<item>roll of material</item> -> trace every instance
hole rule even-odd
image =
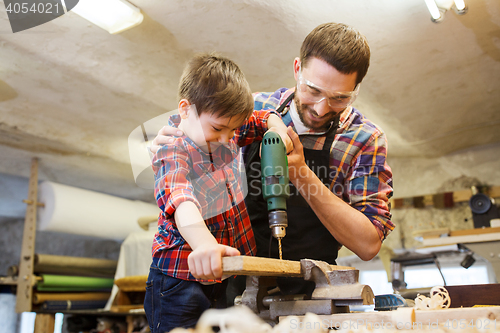
[[[33,294],[33,303],[38,304],[48,301],[68,301],[66,300],[73,301],[107,301],[111,295],[110,292],[92,292],[70,293],[37,293],[39,292]]]
[[[85,277],[79,276],[73,276],[53,275],[45,274],[40,277],[42,277],[41,281],[38,281],[37,286],[37,291],[78,291],[111,289],[113,285],[114,281],[112,278]]]
[[[66,301],[47,301],[43,303],[42,308],[45,310],[51,311],[74,310],[99,309],[104,308],[106,301],[99,300],[97,301],[72,301],[68,300]]]
[[[137,224],[138,219],[144,216],[158,215],[160,209],[155,205],[139,201],[130,200],[55,183],[44,181],[39,186],[39,202],[45,205],[38,208],[38,229],[43,230],[123,240],[129,233],[143,230]]]
[[[35,254],[35,260],[34,273],[47,273],[54,274],[73,275],[107,277],[113,277],[115,273],[117,264],[116,260],[89,258],[64,256],[41,254]]]

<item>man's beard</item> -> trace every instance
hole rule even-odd
[[[312,130],[319,131],[325,131],[329,129],[333,120],[340,114],[346,109],[344,109],[338,112],[331,112],[323,118],[321,123],[313,123],[307,120],[305,116],[306,112],[313,115],[313,116],[317,116],[317,114],[310,106],[301,104],[297,95],[295,93],[294,100],[299,118],[305,126]]]

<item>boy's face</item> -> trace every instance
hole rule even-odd
[[[234,135],[236,129],[242,126],[245,121],[246,117],[243,115],[239,117],[222,117],[216,113],[212,114],[208,112],[205,112],[198,116],[195,109],[191,109],[188,115],[183,121],[184,123],[182,127],[186,135],[198,145],[203,150],[207,152],[213,151],[221,144],[227,143]]]

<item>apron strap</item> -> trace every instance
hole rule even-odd
[[[295,93],[296,92],[292,92],[286,99],[276,110],[276,112],[283,116],[283,111],[285,108],[290,102],[294,97]]]

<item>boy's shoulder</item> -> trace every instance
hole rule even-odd
[[[185,160],[187,155],[189,158],[189,144],[186,142],[185,137],[169,136],[165,136],[171,140],[168,144],[162,146],[156,153],[153,158],[153,163],[155,163],[165,159],[169,159],[169,160],[181,158]]]

